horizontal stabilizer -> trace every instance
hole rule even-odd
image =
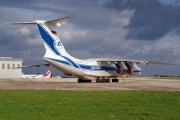
[[[65,18],[61,18],[57,19],[44,22],[48,28],[52,30],[53,28],[54,30],[57,26],[61,26],[61,24],[60,23],[64,21],[69,19],[71,17],[63,17]]]
[[[64,21],[69,19],[70,17],[67,16],[67,17],[57,19],[44,22],[46,24],[55,24],[60,23]]]
[[[29,25],[38,24],[35,22],[14,22],[10,23],[7,24],[17,25],[20,24]]]
[[[60,23],[64,21],[69,19],[71,17],[65,16],[67,17],[52,20],[49,21],[37,20],[33,22],[15,22],[9,23],[7,24],[18,25],[22,24],[27,25],[41,24],[46,24],[46,26],[50,29],[55,29],[55,27],[60,26],[62,25],[58,23]]]

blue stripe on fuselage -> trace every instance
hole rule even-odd
[[[59,60],[53,58],[49,58],[45,57],[44,58],[57,62],[70,66],[71,66],[67,61]]]
[[[79,64],[79,65],[81,68],[78,67],[78,69],[89,70],[116,70],[116,67],[114,66],[104,66],[90,65],[85,65]],[[45,57],[47,59],[57,62],[67,65],[72,66],[67,62],[62,60],[58,60],[53,58],[49,58]]]
[[[114,66],[105,66],[91,65],[84,65],[80,64],[80,67],[85,70],[115,70],[118,69]]]
[[[70,63],[76,68],[80,68],[79,67],[74,61],[67,57],[63,56],[62,57],[68,61]]]
[[[142,72],[142,70],[133,70],[133,72]]]

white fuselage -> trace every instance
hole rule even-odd
[[[113,69],[111,70],[100,70],[102,69],[100,65],[96,64],[96,62],[94,62],[84,61],[82,62],[86,64],[77,64],[76,62],[77,66],[75,67],[74,67],[64,64],[57,62],[56,61],[49,58],[44,58],[44,60],[53,66],[61,71],[68,73],[71,73],[73,75],[83,79],[88,79],[86,80],[90,79],[90,80],[99,78],[104,77],[102,78],[117,77],[121,76],[116,72],[116,67],[112,65],[107,65],[103,67],[106,67]],[[80,67],[77,67],[78,66]]]
[[[35,78],[33,79],[40,78],[50,78],[51,76],[52,75],[47,76],[43,76],[43,74],[38,74],[40,75],[36,74],[38,75],[34,74],[31,74],[33,75],[21,75],[21,78]]]
[[[32,75],[28,74],[30,75],[24,75],[26,74],[21,75],[21,78],[50,78],[52,74],[50,70],[49,70],[44,74],[30,74]]]

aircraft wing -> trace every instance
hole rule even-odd
[[[108,58],[110,59],[106,58],[102,59],[104,58],[100,59],[97,59],[96,62],[101,63],[118,63],[127,62],[139,64],[147,64],[145,65],[152,64],[156,64],[169,65],[175,65],[175,64],[164,62],[160,62],[146,61],[133,60],[127,59],[112,59]]]
[[[17,67],[13,67],[13,69],[24,68],[35,67],[46,66],[50,66],[50,64],[38,64],[34,65],[30,65]]]

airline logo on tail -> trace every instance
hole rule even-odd
[[[54,45],[57,50],[61,49],[62,45],[62,44],[59,38],[58,37],[54,43]]]
[[[44,75],[43,73],[43,77],[48,77],[51,73],[51,71],[49,69]]]

